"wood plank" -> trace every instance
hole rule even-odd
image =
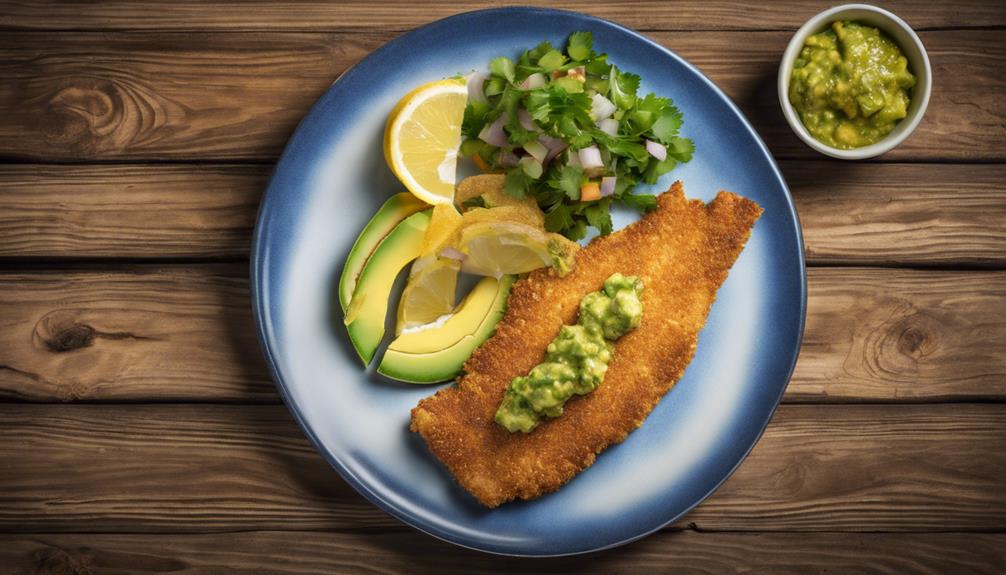
[[[259,198],[272,171],[270,166],[214,165],[32,166],[0,165],[0,257],[94,258],[247,257]],[[1006,165],[872,164],[866,169],[842,161],[784,161],[780,164],[799,209],[809,264],[1005,265],[1006,258]]]
[[[138,165],[116,166],[9,166],[0,166],[0,257],[108,257],[129,258],[216,257],[247,257],[260,197],[266,185],[271,168],[266,166],[158,166]]]
[[[84,568],[104,573],[164,571],[183,572],[187,575],[208,575],[228,571],[265,572],[288,575],[324,575],[348,572],[403,573],[448,575],[477,573],[507,575],[517,572],[606,574],[617,573],[661,573],[714,574],[739,572],[814,575],[840,573],[941,575],[945,573],[1000,574],[1006,565],[1006,535],[969,533],[910,534],[874,533],[707,533],[665,531],[603,554],[553,559],[503,558],[456,547],[410,529],[404,532],[350,533],[328,532],[255,532],[189,535],[183,534],[44,534],[0,535],[0,562],[16,572],[55,575],[80,572]]]
[[[780,164],[795,201],[803,229],[807,262],[813,264],[875,265],[879,264],[944,265],[964,264],[1001,266],[1006,258],[1006,165],[882,164],[861,165],[844,162],[810,162],[790,161]]]
[[[825,268],[808,270],[808,311],[801,354],[785,397],[787,401],[948,401],[988,399],[998,400],[1006,396],[1006,289],[1006,272],[934,272]]]
[[[283,406],[150,405],[120,406],[0,404],[4,432],[0,437],[0,485],[0,532],[190,532],[292,529],[304,530],[391,527],[398,523],[351,490],[309,445]],[[1006,529],[1006,501],[1002,497],[1006,467],[1006,405],[942,404],[921,406],[900,405],[782,406],[751,455],[716,494],[677,524],[703,530],[754,531],[999,531]]]
[[[77,400],[142,401],[278,401],[258,344],[251,313],[246,266],[235,265],[218,268],[192,267],[150,268],[142,266],[114,272],[68,272],[10,273],[0,276],[0,366],[0,398],[69,401]]]
[[[388,33],[71,33],[9,32],[0,37],[0,143],[0,157],[41,161],[198,159],[203,161],[239,159],[274,160],[303,114],[342,71],[394,36]],[[1006,101],[999,96],[1006,90],[1006,77],[999,73],[1006,59],[1006,47],[995,30],[922,32],[934,69],[935,87],[926,118],[913,136],[883,159],[914,160],[990,161],[1006,159]],[[774,81],[779,58],[791,34],[784,32],[704,32],[658,32],[649,35],[696,64],[738,102],[775,154],[782,157],[821,158],[790,133],[779,108]],[[687,123],[684,131],[701,128]]]
[[[336,3],[299,1],[281,3],[262,1],[208,5],[197,1],[133,2],[121,0],[104,1],[86,5],[64,0],[40,4],[27,1],[5,3],[4,15],[0,15],[0,27],[16,29],[67,30],[95,29],[101,30],[170,29],[273,30],[407,29],[461,12],[498,6],[500,2],[492,0],[464,0],[441,4],[421,4],[400,0],[373,2],[353,0]],[[816,13],[835,4],[826,0],[801,1],[791,0],[759,4],[718,1],[681,0],[671,5],[658,0],[612,2],[604,0],[553,1],[531,0],[523,3],[578,11],[616,21],[624,25],[642,30],[739,29],[796,29]],[[886,8],[895,12],[917,29],[952,27],[1006,26],[1006,15],[1001,5],[973,0],[951,4],[927,2],[923,0],[897,0],[885,3]]]
[[[278,402],[261,356],[251,317],[245,265],[196,265],[185,267],[132,266],[109,272],[61,270],[0,273],[0,401],[117,401]],[[938,272],[884,269],[815,268],[810,270],[808,317],[801,356],[784,400],[790,402],[909,401],[963,401],[1002,400],[1006,393],[1006,272]]]

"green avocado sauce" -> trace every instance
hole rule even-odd
[[[639,278],[615,273],[606,280],[602,290],[588,294],[581,300],[577,325],[564,325],[547,348],[545,361],[531,369],[529,375],[513,378],[495,415],[495,421],[511,432],[521,431],[527,433],[534,429],[544,417],[554,418],[562,415],[564,403],[574,395],[584,395],[594,390],[604,379],[613,351],[611,342],[639,326],[643,311],[640,295],[644,284]]]
[[[794,64],[789,89],[789,100],[800,115],[804,125],[815,138],[825,144],[840,149],[852,149],[875,143],[891,132],[899,121],[906,117],[910,100],[909,91],[915,84],[916,78],[908,69],[908,62],[896,43],[876,29],[853,22],[834,22],[831,29],[808,37]]]

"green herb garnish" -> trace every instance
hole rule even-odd
[[[470,99],[464,114],[462,154],[478,157],[491,171],[506,172],[505,192],[519,198],[531,195],[545,213],[546,228],[574,240],[584,238],[588,224],[604,235],[611,233],[610,205],[616,201],[644,212],[656,206],[653,195],[632,193],[638,182],[654,183],[678,163],[690,161],[694,148],[691,140],[678,136],[683,117],[670,99],[652,94],[639,95],[640,76],[620,70],[607,60],[607,55],[593,51],[591,32],[577,32],[569,36],[565,50],[555,49],[548,41],[522,53],[516,61],[501,55],[490,62],[490,74],[481,87],[486,100]],[[656,157],[662,149],[667,153],[662,160]],[[590,182],[602,185],[585,187]]]

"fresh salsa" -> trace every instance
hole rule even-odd
[[[613,201],[644,211],[656,206],[653,195],[632,193],[638,182],[653,183],[677,164],[692,159],[693,142],[678,135],[683,116],[668,97],[639,93],[640,76],[623,71],[609,61],[606,54],[595,52],[590,32],[576,32],[570,36],[564,50],[545,42],[522,52],[516,61],[504,55],[491,60],[488,73],[474,72],[468,76],[469,95],[462,126],[462,154],[473,159],[484,171],[506,173],[505,192],[516,198],[533,197],[545,214],[546,229],[576,240],[585,237],[588,224],[605,236],[613,230],[609,210]]]

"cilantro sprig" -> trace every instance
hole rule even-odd
[[[643,212],[655,208],[655,196],[633,192],[639,182],[651,184],[681,162],[690,161],[694,148],[692,141],[678,135],[684,119],[670,98],[650,94],[639,95],[640,76],[623,71],[608,61],[606,54],[594,51],[591,32],[571,33],[563,51],[546,42],[522,52],[516,61],[502,55],[489,63],[490,73],[480,87],[485,98],[470,98],[464,114],[462,153],[476,158],[488,171],[505,172],[505,192],[519,199],[530,194],[544,211],[546,228],[575,240],[585,237],[588,225],[604,236],[612,231],[610,207],[615,201]],[[585,167],[580,150],[587,149],[587,157],[601,160]]]

